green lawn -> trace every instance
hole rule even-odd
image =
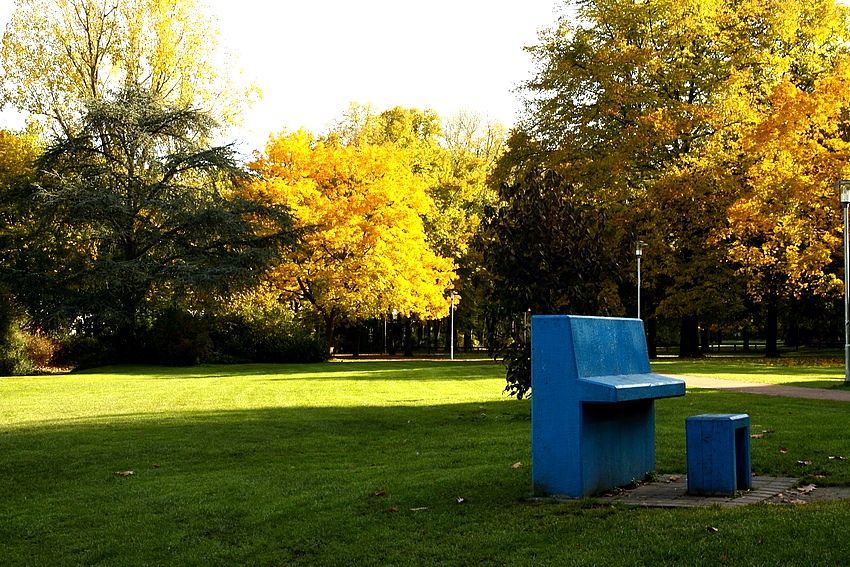
[[[347,362],[305,366],[211,366],[188,369],[126,367],[68,375],[0,379],[0,533],[2,565],[532,565],[845,565],[850,563],[850,542],[843,536],[850,521],[850,505],[843,503],[691,510],[634,509],[586,501],[570,503],[530,500],[530,403],[504,397],[502,368],[488,362]],[[657,471],[685,473],[684,418],[707,412],[746,412],[765,437],[753,440],[753,466],[759,474],[793,475],[822,484],[850,485],[850,460],[828,458],[850,455],[848,404],[693,390],[684,397],[657,402]]]
[[[651,362],[652,371],[664,374],[675,374],[699,376],[722,379],[772,384],[781,384],[819,388],[843,388],[845,376],[844,359],[836,357],[785,357],[777,359],[768,359],[761,357],[731,357],[712,356],[700,359],[659,358]]]

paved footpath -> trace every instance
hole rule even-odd
[[[841,500],[850,499],[850,487],[816,487],[812,485],[800,488],[793,488],[799,479],[784,477],[753,477],[751,490],[737,493],[733,496],[696,496],[687,494],[687,477],[683,475],[664,475],[656,482],[648,483],[634,489],[599,496],[600,501],[647,507],[703,507],[708,506],[733,507],[763,502],[777,504],[783,503],[802,504],[816,500]],[[726,390],[765,395],[850,402],[850,391],[755,383],[680,375],[671,375],[671,377],[685,380],[687,387]]]
[[[728,380],[679,375],[670,375],[670,377],[677,378],[685,381],[688,387],[729,390],[747,393],[775,396],[850,402],[850,391],[844,390],[827,389],[754,383]]]

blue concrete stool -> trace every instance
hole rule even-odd
[[[713,495],[723,494],[728,495],[734,494],[737,490],[747,490],[752,486],[750,447],[749,418],[748,414],[705,414],[686,418],[687,471],[688,475],[688,492],[692,494]]]

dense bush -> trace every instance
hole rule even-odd
[[[328,351],[323,342],[312,335],[290,317],[270,314],[261,317],[238,315],[202,315],[183,309],[166,309],[136,333],[137,347],[129,360],[118,353],[124,352],[109,336],[97,338],[80,334],[67,336],[59,342],[42,336],[13,335],[18,342],[5,341],[0,349],[0,371],[7,374],[23,374],[32,372],[35,366],[53,366],[77,368],[87,368],[119,363],[140,363],[179,366],[189,366],[204,363],[307,363],[327,361]]]
[[[253,319],[237,316],[218,317],[212,322],[210,334],[218,356],[224,361],[284,363],[308,363],[328,360],[328,350],[322,341],[314,337],[295,322],[281,318]]]
[[[238,363],[253,362],[288,363],[307,363],[327,360],[328,356],[325,346],[296,323],[283,317],[252,318],[238,315],[219,316],[194,314],[186,310],[172,309],[162,313],[146,333],[144,355],[147,362],[170,365],[189,365],[211,362]]]
[[[37,332],[26,336],[26,352],[35,367],[40,368],[45,368],[53,365],[53,357],[57,350],[58,346],[56,341],[42,332]]]
[[[143,338],[145,345],[144,352],[145,362],[177,366],[189,366],[213,360],[215,351],[209,332],[209,321],[205,318],[182,309],[169,309],[160,314]]]
[[[4,297],[0,309],[0,376],[31,374],[34,370],[34,365],[26,350],[27,344],[27,338],[20,325],[18,314],[8,298]]]
[[[58,341],[58,345],[52,359],[52,365],[59,367],[84,369],[111,364],[118,362],[113,346],[107,340],[100,340],[93,337],[80,335],[68,335]]]
[[[27,353],[27,343],[25,334],[19,329],[15,328],[7,328],[0,343],[0,375],[7,376],[32,374],[36,368]]]

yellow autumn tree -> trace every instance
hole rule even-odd
[[[428,245],[421,218],[434,206],[407,158],[408,154],[390,146],[364,145],[344,145],[334,138],[320,140],[303,131],[270,138],[265,154],[252,165],[264,178],[250,188],[254,197],[288,205],[298,220],[298,227],[303,230],[302,245],[284,258],[271,276],[271,281],[281,296],[309,306],[323,319],[327,341],[331,343],[335,326],[346,321],[353,322],[397,311],[401,316],[441,317],[449,307],[448,295],[456,277],[452,260],[437,255]]]
[[[2,102],[24,112],[47,119],[53,127],[66,134],[71,133],[88,100],[102,98],[129,85],[140,87],[167,101],[200,107],[228,122],[234,122],[242,107],[251,97],[253,87],[239,87],[223,69],[232,73],[233,59],[220,50],[217,43],[218,32],[215,23],[205,15],[196,0],[16,0],[14,13],[4,35],[0,58],[4,79],[1,93]]]
[[[480,226],[486,206],[496,204],[497,192],[486,183],[495,161],[502,153],[507,131],[503,126],[472,112],[462,111],[442,121],[433,110],[397,107],[378,112],[373,106],[353,103],[333,126],[327,137],[337,138],[346,146],[382,146],[391,148],[395,152],[404,152],[418,180],[424,185],[433,205],[423,216],[426,238],[430,247],[440,255],[454,260],[459,278],[455,284],[465,299],[454,313],[454,328],[463,333],[465,345],[472,345],[473,329],[477,328],[483,305],[480,286],[476,284],[481,265],[480,252],[471,246]],[[406,335],[405,350],[410,353],[410,319],[403,322]],[[442,333],[439,323],[435,334]],[[445,327],[450,325],[447,312]]]
[[[745,277],[750,297],[767,305],[767,326],[768,356],[779,354],[776,349],[778,304],[780,298],[805,294],[823,294],[839,288],[840,282],[834,273],[827,270],[841,239],[840,205],[834,181],[843,177],[850,158],[850,145],[847,141],[848,124],[846,112],[850,105],[850,94],[846,87],[850,74],[849,66],[841,65],[835,71],[816,80],[811,88],[786,80],[776,86],[769,98],[769,110],[743,139],[743,150],[748,159],[744,192],[728,210],[728,227],[721,232],[729,244],[728,257]]]

